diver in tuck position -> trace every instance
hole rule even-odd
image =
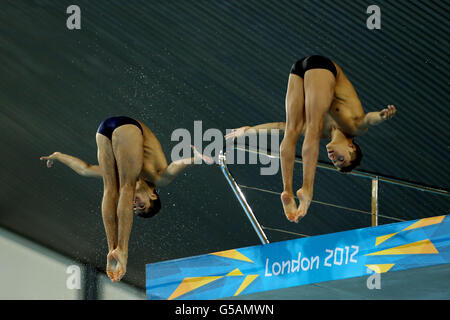
[[[169,184],[181,171],[198,160],[213,163],[212,159],[201,154],[192,146],[194,157],[174,161],[168,165],[161,146],[158,140],[151,130],[141,122],[128,117],[121,116],[108,118],[101,123],[96,134],[96,140],[98,151],[98,165],[90,165],[79,159],[69,155],[58,152],[39,158],[47,161],[47,167],[52,167],[54,161],[58,161],[66,165],[82,176],[103,178],[104,190],[102,202],[102,216],[107,238],[108,249],[106,273],[113,282],[120,281],[125,274],[128,256],[128,245],[133,219],[133,213],[139,217],[148,218],[153,216],[161,209],[161,202],[154,188]]]
[[[313,188],[319,150],[319,142],[321,138],[331,139],[326,146],[328,157],[339,172],[350,172],[361,163],[362,155],[361,148],[354,142],[354,137],[366,133],[369,127],[379,124],[386,120],[390,119],[396,114],[396,109],[392,104],[378,112],[370,112],[365,114],[355,89],[342,70],[336,63],[325,57],[314,55],[299,60],[291,67],[285,103],[286,107],[286,122],[279,122],[263,124],[252,127],[245,126],[234,130],[224,138],[231,139],[245,135],[247,130],[254,129],[248,132],[254,133],[261,129],[279,129],[285,131],[283,140],[280,147],[280,154],[283,184],[284,189],[281,195],[281,199],[286,217],[293,222],[298,222],[307,212],[313,197]],[[302,147],[303,173],[303,186],[295,192],[301,204],[297,208],[293,192],[293,173],[296,145],[301,134],[305,136]]]

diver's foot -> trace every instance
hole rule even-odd
[[[283,191],[281,195],[281,199],[283,207],[284,212],[286,216],[289,221],[293,222],[295,219],[297,208],[296,204],[295,199],[292,193],[288,193],[287,191]]]
[[[298,199],[299,199],[299,205],[297,209],[295,214],[295,218],[294,222],[298,223],[307,213],[308,210],[312,199],[312,197],[308,194],[307,194],[302,188],[297,190],[296,194]]]
[[[111,256],[117,261],[117,266],[113,272],[112,273],[112,278],[110,277],[113,282],[117,282],[120,281],[125,274],[126,272],[127,258],[127,254],[122,250],[118,248],[116,248],[111,252]]]
[[[108,253],[107,258],[106,273],[111,280],[115,279],[114,278],[114,273],[116,270],[118,264],[116,260],[112,255],[112,250]]]

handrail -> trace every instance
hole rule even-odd
[[[378,200],[379,188],[379,181],[385,182],[422,191],[446,196],[450,196],[450,192],[441,189],[420,185],[415,183],[407,182],[397,179],[386,177],[362,171],[355,170],[347,174],[354,176],[372,179],[371,206],[371,212],[367,212],[351,208],[346,208],[347,210],[360,212],[371,215],[372,226],[378,226],[378,217],[387,218],[400,221],[404,220],[379,214]],[[272,191],[237,184],[233,177],[229,171],[226,162],[226,156],[224,152],[220,150],[219,159],[219,164],[225,177],[239,201],[260,240],[264,244],[270,243],[262,229],[291,233],[305,237],[306,235],[286,231],[273,228],[262,227],[257,220],[240,188],[257,189],[265,192],[276,193]],[[265,152],[244,147],[238,145],[234,147],[235,149],[258,154],[261,154],[271,158],[280,158],[279,154]],[[321,163],[317,163],[317,167],[326,169],[336,171],[334,166]],[[300,158],[295,158],[294,162],[304,164]],[[320,203],[337,207],[339,206],[326,203]]]
[[[377,226],[378,224],[378,211],[379,213],[378,206],[378,187],[379,177],[372,179],[372,192],[371,199],[372,199],[371,203],[372,221],[372,226]]]
[[[247,202],[245,197],[242,192],[240,188],[232,176],[227,167],[226,160],[226,155],[220,150],[219,159],[219,164],[226,179],[240,203],[260,240],[264,244],[270,243],[261,226],[253,213],[251,208]]]
[[[405,187],[414,189],[422,191],[445,196],[450,197],[450,192],[446,190],[425,186],[418,184],[404,181],[397,179],[387,177],[362,171],[356,170],[351,171],[353,172],[347,173],[349,175],[372,179],[378,179],[378,181],[384,182]],[[276,158],[280,158],[279,154],[264,152],[257,150],[253,150],[249,148],[240,146],[234,146],[235,149],[253,153],[262,154],[268,157]],[[316,166],[324,169],[336,171],[335,166],[319,163]],[[302,159],[295,158],[295,163],[303,163]]]
[[[312,203],[314,203],[326,206],[332,207],[363,214],[369,215],[373,217],[374,214],[371,210],[371,212],[358,209],[354,208],[347,207],[330,203],[316,200],[312,200]],[[241,184],[237,184],[241,189],[245,189],[257,191],[280,196],[281,194],[280,192],[276,192],[271,190],[269,190],[262,188],[254,187]],[[389,216],[380,214],[379,215],[377,211],[377,217],[388,219],[395,221],[402,222],[406,221],[406,220],[399,218]],[[295,195],[293,196],[297,199],[298,199]],[[263,226],[264,230],[265,226]]]

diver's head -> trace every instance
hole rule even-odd
[[[135,214],[139,217],[145,218],[149,218],[154,216],[160,211],[161,207],[161,202],[158,194],[156,191],[154,186],[141,179],[137,182],[134,200],[133,209]]]
[[[346,173],[351,172],[355,168],[360,165],[362,158],[362,151],[358,144],[356,144],[352,138],[338,141],[332,141],[328,144],[326,146],[328,157],[339,172]]]

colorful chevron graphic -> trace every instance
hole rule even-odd
[[[418,221],[414,223],[402,230],[398,232],[393,233],[382,236],[376,238],[375,246],[377,246],[398,234],[405,231],[420,228],[431,225],[441,223],[443,220],[445,216],[436,216],[438,217],[425,218]]]
[[[239,260],[246,261],[253,263],[254,262],[242,254],[238,251],[234,249],[233,250],[221,251],[222,252],[210,253],[213,255],[225,257],[227,258]]]
[[[258,274],[244,275],[238,268],[234,269],[225,275],[221,276],[188,277],[183,279],[182,281],[168,299],[170,300],[175,299],[181,296],[194,290],[204,286],[214,281],[216,281],[225,277],[243,277],[242,281],[240,285],[234,295],[235,296],[239,295],[243,291],[258,277]],[[241,253],[237,250],[233,249],[234,250],[220,251],[222,252],[211,253],[211,255],[216,256],[237,260],[253,263],[253,261]]]
[[[411,255],[434,254],[438,254],[439,252],[429,238],[422,240],[397,246],[367,254],[367,256],[375,256],[398,255]],[[441,223],[444,220],[445,216],[434,217],[421,219],[413,223],[400,231],[377,237],[375,240],[375,247],[387,241],[397,235],[403,232],[417,229]],[[377,273],[385,273],[392,269],[396,265],[393,263],[388,264],[369,264],[365,266]]]

